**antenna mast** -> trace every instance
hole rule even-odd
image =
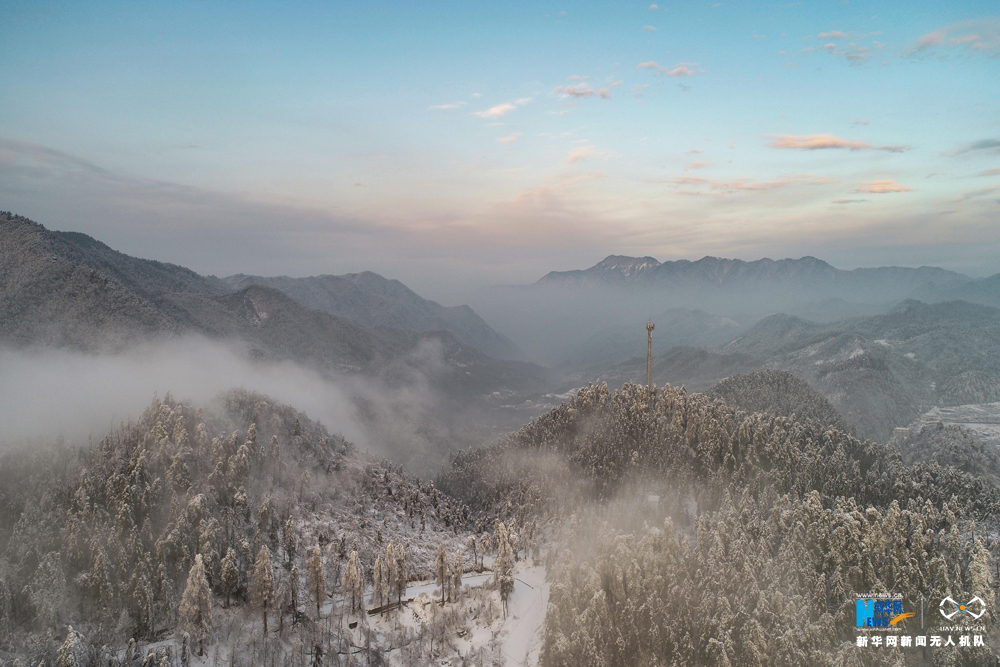
[[[655,327],[655,326],[650,320],[646,326],[648,336],[647,355],[646,382],[647,388],[651,388],[651,349],[652,333]]]

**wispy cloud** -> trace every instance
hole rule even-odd
[[[615,81],[605,87],[596,89],[585,83],[580,83],[570,86],[561,86],[556,88],[555,92],[559,94],[561,98],[573,98],[577,99],[591,97],[599,97],[605,99],[610,99],[612,88],[618,87],[622,85],[622,81]]]
[[[465,102],[458,102],[456,103],[452,103],[436,105],[431,106],[430,109],[439,110],[447,110],[456,109],[461,107],[465,105]]]
[[[496,142],[507,144],[512,143],[518,140],[522,136],[522,132],[515,132],[511,134],[503,137],[496,138]]]
[[[865,33],[844,32],[837,29],[817,34],[816,39],[824,43],[818,47],[808,46],[800,51],[804,55],[817,51],[822,51],[834,56],[843,57],[851,64],[858,65],[865,63],[874,57],[876,53],[884,48],[884,44],[876,40],[865,41],[882,33],[877,32]]]
[[[861,193],[882,194],[904,192],[912,191],[912,188],[902,185],[891,179],[886,179],[882,180],[877,180],[862,184],[853,190],[853,192]]]
[[[697,63],[679,63],[673,68],[666,72],[666,76],[692,76],[703,71],[697,69]]]
[[[649,6],[649,10],[658,10],[659,8],[660,7],[656,4],[652,4]]]
[[[704,151],[700,149],[695,148],[690,150],[689,150],[685,153],[688,154],[702,154],[705,152]]]
[[[555,89],[562,97],[584,98],[585,97],[595,96],[596,94],[593,88],[586,84],[581,83],[571,86],[562,86]]]
[[[643,29],[645,31],[649,32],[653,32],[657,31],[657,27],[650,25],[645,25]]]
[[[911,57],[923,54],[937,53],[942,55],[949,50],[960,50],[968,53],[994,56],[1000,53],[1000,18],[982,18],[952,24],[921,36],[906,50],[906,55]]]
[[[856,119],[850,124],[857,126],[865,126],[869,125],[869,121],[868,120],[860,119]]]
[[[1000,150],[1000,139],[985,139],[970,143],[952,152],[951,155],[955,156],[971,152],[984,150],[989,151],[996,151]]]
[[[1000,175],[1000,168],[993,168],[982,171],[979,175],[982,176],[993,176]]]
[[[521,98],[511,103],[503,103],[482,111],[474,112],[474,115],[487,119],[494,119],[499,118],[515,110],[518,106],[522,106],[531,102],[533,98]]]
[[[865,199],[838,199],[833,201],[834,204],[847,204],[862,203],[870,200]]]
[[[638,64],[636,68],[643,69],[651,69],[662,75],[673,76],[689,76],[703,73],[704,70],[697,69],[698,63],[692,62],[684,62],[678,63],[672,68],[658,64],[656,61],[647,61]]]
[[[584,161],[594,157],[595,152],[592,146],[582,146],[570,152],[566,159],[566,164],[572,164]]]
[[[517,108],[515,105],[508,103],[503,103],[473,114],[483,118],[490,119],[498,118],[503,116]]]
[[[724,180],[693,176],[680,176],[667,178],[660,181],[687,188],[683,193],[688,194],[705,194],[714,193],[719,194],[743,192],[762,192],[786,187],[794,185],[828,185],[834,182],[827,178],[810,174],[795,174],[767,181],[759,181],[752,177],[746,177]]]
[[[693,161],[695,162],[690,162],[686,165],[685,170],[686,171],[701,170],[710,167],[712,163],[705,161]]]
[[[877,146],[863,141],[849,140],[842,139],[832,134],[816,134],[814,135],[775,135],[769,144],[770,147],[780,149],[817,150],[830,149],[865,150],[877,150],[891,152],[902,152],[908,149],[904,146],[895,145]]]

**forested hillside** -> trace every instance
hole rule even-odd
[[[902,595],[905,600],[939,599],[953,591],[979,595],[995,610],[995,520],[1000,494],[990,481],[946,465],[922,462],[906,465],[894,447],[863,441],[820,422],[742,411],[703,395],[627,384],[613,393],[604,385],[589,385],[568,402],[491,447],[459,455],[437,484],[482,512],[504,516],[520,506],[552,520],[561,552],[555,559],[542,665],[798,665],[881,664],[885,657],[855,648],[855,598],[880,591]],[[998,664],[996,655],[984,649],[960,653],[930,650],[907,654],[907,664]]]
[[[154,401],[136,422],[121,427],[91,448],[32,445],[0,455],[0,656],[32,665],[131,665],[168,637],[176,655],[185,631],[190,655],[212,644],[218,662],[220,642],[231,664],[272,664],[275,660],[302,664],[293,647],[350,652],[358,637],[339,622],[353,611],[339,606],[344,596],[388,577],[387,557],[392,556],[393,591],[408,580],[433,577],[435,554],[444,545],[450,555],[463,547],[474,526],[466,507],[386,462],[369,457],[299,413],[259,395],[234,390],[203,410],[166,398]],[[295,626],[294,634],[261,642],[246,620],[268,618],[273,627]],[[78,662],[63,662],[66,650],[78,653]]]
[[[811,420],[819,424],[836,428],[841,431],[850,432],[842,418],[829,401],[803,380],[787,372],[768,369],[733,375],[711,388],[707,393],[710,397],[719,399],[731,406],[751,413],[759,412],[780,416]]]

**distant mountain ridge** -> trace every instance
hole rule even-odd
[[[698,259],[661,262],[650,256],[611,255],[588,269],[552,272],[530,285],[489,287],[476,294],[471,305],[490,325],[513,340],[529,359],[563,367],[588,368],[597,363],[623,359],[645,351],[645,323],[650,316],[659,327],[654,335],[654,349],[665,350],[674,346],[716,344],[721,341],[688,336],[688,327],[673,326],[670,316],[657,320],[657,314],[697,311],[744,326],[775,312],[801,314],[822,322],[883,313],[908,298],[932,303],[959,299],[1000,308],[1000,275],[985,279],[971,278],[960,273],[931,266],[913,268],[892,266],[843,270],[813,256],[748,261],[709,256]],[[722,329],[705,332],[713,339]],[[601,358],[595,358],[595,342]]]
[[[250,285],[260,285],[279,290],[306,307],[324,311],[369,327],[381,326],[420,332],[447,331],[460,341],[496,358],[506,359],[518,356],[518,350],[510,340],[495,331],[468,306],[446,307],[419,296],[400,281],[385,278],[372,272],[364,272],[342,275],[325,275],[302,278],[254,276],[239,274],[225,278],[225,283],[238,290]]]
[[[934,267],[907,268],[903,267],[860,268],[850,271],[838,269],[823,260],[810,256],[775,260],[768,258],[750,261],[707,256],[695,261],[685,260],[661,262],[651,257],[634,257],[611,255],[589,269],[570,271],[552,271],[538,281],[534,285],[567,285],[593,283],[617,286],[648,287],[670,284],[709,285],[723,287],[738,287],[755,282],[804,282],[815,284],[828,283],[848,286],[876,280],[885,283],[893,283],[912,287],[970,280],[967,276],[951,271]]]

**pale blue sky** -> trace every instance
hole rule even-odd
[[[403,280],[425,294],[451,303],[483,283],[533,281],[548,270],[587,267],[611,253],[694,259],[708,254],[745,258],[816,255],[839,266],[936,264],[978,275],[1000,272],[1000,12],[990,2],[692,3],[402,3],[357,4],[55,3],[7,2],[0,28],[0,205],[53,227],[87,232],[126,252],[182,263],[204,273],[317,274],[371,269]]]

